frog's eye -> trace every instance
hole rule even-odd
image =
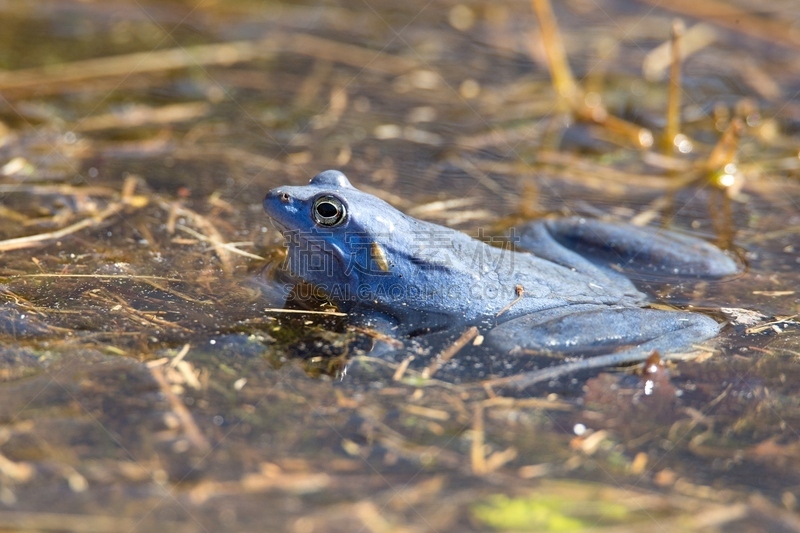
[[[341,200],[334,196],[321,196],[314,201],[312,212],[313,217],[316,223],[324,226],[331,227],[339,225],[345,220],[346,214],[346,209]]]

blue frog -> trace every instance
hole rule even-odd
[[[281,186],[269,192],[263,202],[267,214],[283,231],[288,249],[285,271],[293,282],[303,282],[358,321],[391,330],[397,337],[465,325],[477,325],[488,347],[507,353],[521,350],[568,356],[568,363],[515,376],[508,381],[520,387],[577,370],[644,360],[656,349],[662,356],[690,350],[693,344],[717,336],[721,326],[713,319],[700,313],[645,308],[650,301],[623,273],[610,267],[609,262],[671,276],[720,277],[737,273],[739,264],[710,243],[674,232],[576,217],[529,222],[510,235],[503,246],[493,246],[455,230],[410,217],[375,196],[354,188],[343,173],[330,169],[315,176],[307,186]]]

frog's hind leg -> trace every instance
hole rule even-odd
[[[611,264],[638,272],[664,275],[717,278],[734,274],[740,271],[740,265],[716,247],[700,239],[669,230],[576,217],[531,222],[520,229],[519,247],[556,262],[581,270],[587,268],[571,252],[595,263],[605,266]]]
[[[492,381],[494,383],[513,386],[522,389],[533,384],[558,378],[573,372],[643,361],[656,350],[665,358],[675,353],[691,351],[693,344],[712,338],[719,332],[720,325],[710,317],[689,312],[631,308],[599,308],[586,312],[542,319],[534,315],[521,317],[502,324],[488,333],[485,340],[494,347],[507,350],[518,348],[561,354],[570,357],[581,357],[565,363]]]

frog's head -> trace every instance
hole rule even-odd
[[[288,250],[287,269],[291,277],[322,288],[331,299],[343,303],[358,299],[358,291],[366,286],[374,287],[381,283],[387,283],[388,265],[384,243],[392,240],[398,231],[402,232],[407,222],[406,216],[378,198],[353,187],[344,174],[335,170],[329,170],[316,175],[307,186],[283,186],[269,191],[263,202],[266,213],[279,226],[285,237]]]

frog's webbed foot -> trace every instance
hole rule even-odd
[[[716,247],[702,240],[668,230],[576,217],[531,222],[520,228],[520,247],[544,258],[580,271],[586,268],[586,261],[605,265],[612,264],[639,272],[678,276],[707,277],[716,278],[734,274],[740,271],[740,265]]]
[[[497,348],[508,351],[519,349],[562,354],[569,357],[586,357],[550,367],[496,380],[494,382],[522,389],[533,384],[558,378],[573,372],[642,361],[656,350],[667,360],[670,354],[691,351],[692,345],[716,336],[720,328],[719,323],[704,315],[688,312],[633,308],[595,308],[574,314],[559,314],[559,310],[520,317],[500,325],[486,334],[486,342]]]

